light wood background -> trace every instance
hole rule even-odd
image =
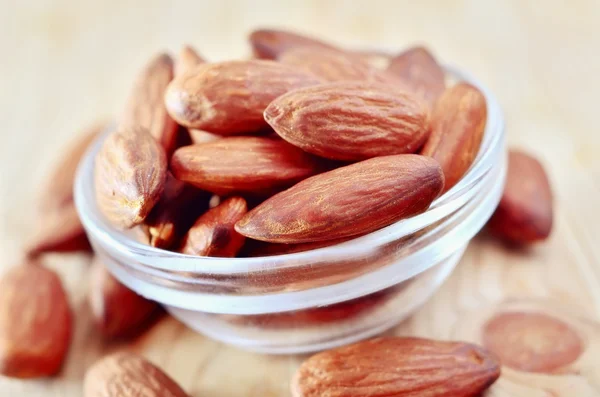
[[[317,34],[344,45],[401,49],[411,43],[426,42],[442,60],[465,67],[495,92],[506,113],[509,143],[526,148],[538,156],[548,167],[556,197],[556,223],[552,239],[527,251],[514,252],[482,237],[472,243],[457,270],[428,304],[393,332],[440,338],[452,338],[468,316],[508,297],[530,297],[569,305],[592,319],[600,317],[600,128],[598,124],[600,83],[600,3],[596,0],[559,0],[359,1],[220,1],[48,0],[30,1],[0,0],[0,254],[0,272],[20,261],[21,245],[36,226],[32,208],[38,186],[43,183],[51,164],[61,156],[61,149],[85,124],[115,112],[122,105],[131,80],[143,61],[162,48],[176,51],[184,43],[192,43],[210,60],[246,55],[250,51],[244,37],[254,27],[281,25]],[[130,346],[159,365],[194,396],[288,396],[288,382],[300,359],[296,357],[270,357],[244,352],[207,339],[168,318]],[[77,328],[68,361],[59,379],[24,382],[0,378],[0,396],[80,396],[83,372],[98,356],[124,346],[103,344],[90,324],[85,301],[86,276],[85,255],[51,256],[47,262],[60,273],[71,294]],[[600,396],[600,355],[591,364],[591,376],[573,375],[563,383],[552,380],[516,384],[506,377],[489,392],[494,396]]]

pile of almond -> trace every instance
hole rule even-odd
[[[485,98],[477,88],[462,82],[447,87],[442,68],[425,48],[413,48],[394,56],[351,51],[308,37],[279,30],[258,30],[249,35],[255,59],[208,63],[188,46],[174,59],[163,53],[151,59],[138,76],[115,128],[106,138],[96,158],[94,181],[97,205],[107,219],[119,229],[138,227],[144,241],[153,246],[192,255],[225,257],[273,255],[322,247],[368,233],[427,210],[434,199],[457,184],[476,159],[488,117]],[[89,146],[105,128],[106,123],[95,125],[64,156],[41,195],[38,230],[28,246],[25,263],[8,271],[0,281],[0,374],[29,379],[58,374],[68,351],[73,320],[66,293],[57,274],[42,265],[45,253],[89,250],[89,244],[73,203],[73,181],[77,164]],[[408,338],[385,338],[368,341],[316,355],[302,365],[292,383],[293,396],[428,395],[476,396],[499,377],[499,363],[492,353],[471,344]],[[539,162],[522,152],[511,152],[506,192],[489,228],[502,239],[521,244],[547,238],[552,225],[552,200],[548,180]],[[89,300],[96,326],[107,339],[134,335],[144,329],[160,308],[119,283],[97,259],[90,268]],[[101,360],[89,370],[85,380],[85,396],[133,396],[142,388],[147,396],[185,396],[185,392],[161,370],[137,355],[119,353]]]
[[[425,48],[412,49],[391,59],[387,68],[378,68],[364,59],[364,55],[306,40],[296,46],[291,36],[278,36],[277,31],[255,31],[250,38],[256,53],[267,59],[238,60],[212,63],[205,61],[187,46],[174,63],[166,53],[153,58],[139,75],[115,130],[106,139],[95,161],[95,188],[98,208],[116,227],[127,228],[142,225],[152,246],[194,255],[231,257],[239,255],[261,255],[258,245],[265,251],[298,251],[298,243],[323,246],[369,233],[427,210],[434,199],[457,183],[471,166],[479,150],[486,123],[486,100],[478,89],[464,82],[446,88],[443,70]],[[269,245],[287,245],[278,250]],[[208,209],[209,198],[216,206]]]

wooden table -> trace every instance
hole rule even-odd
[[[0,117],[2,121],[0,153],[0,246],[3,270],[20,262],[22,244],[36,226],[32,209],[36,191],[48,173],[48,167],[61,156],[61,149],[84,124],[114,113],[122,106],[131,78],[146,59],[159,49],[177,50],[183,43],[195,44],[208,59],[218,60],[249,53],[244,35],[254,27],[281,24],[318,34],[346,45],[402,48],[414,42],[427,42],[441,60],[464,66],[495,92],[506,113],[509,143],[526,148],[543,160],[551,176],[556,198],[556,225],[551,240],[525,251],[510,251],[491,240],[479,238],[472,243],[460,265],[438,293],[419,312],[392,332],[438,338],[453,338],[467,318],[508,297],[526,297],[564,304],[592,319],[600,315],[600,136],[598,124],[600,81],[600,3],[596,1],[418,1],[221,1],[94,1],[46,0],[23,2],[0,0]],[[290,376],[298,365],[300,357],[270,357],[241,351],[198,335],[169,318],[128,347],[156,362],[194,396],[286,396]],[[125,346],[102,343],[91,325],[85,300],[87,256],[79,255],[48,257],[48,264],[59,271],[69,291],[77,316],[74,340],[68,361],[59,379],[24,382],[0,378],[0,395],[23,396],[80,396],[83,373],[99,356]],[[587,373],[517,382],[506,374],[488,395],[495,396],[600,396],[600,357],[591,359]]]

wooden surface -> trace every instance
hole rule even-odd
[[[215,60],[248,54],[245,34],[254,27],[280,24],[328,37],[340,44],[400,49],[414,42],[428,43],[441,60],[465,67],[495,92],[506,113],[509,142],[535,153],[548,167],[556,197],[556,225],[550,241],[525,251],[509,251],[492,241],[481,237],[472,243],[456,271],[429,303],[393,333],[451,339],[469,316],[509,297],[526,297],[565,303],[592,319],[600,317],[600,130],[597,123],[600,61],[600,1],[560,1],[378,1],[144,1],[0,0],[0,112],[2,144],[0,148],[0,266],[3,270],[19,262],[22,244],[36,226],[32,209],[36,192],[63,146],[81,126],[119,110],[136,69],[159,49],[177,50],[184,42],[194,44],[207,58]],[[246,352],[211,341],[168,318],[131,346],[171,374],[193,396],[288,396],[288,382],[299,361],[298,357],[268,357]],[[83,372],[99,356],[124,346],[101,343],[90,324],[85,299],[87,257],[78,255],[49,257],[47,262],[60,273],[71,294],[77,327],[69,359],[59,379],[24,382],[0,378],[0,395],[23,396],[80,396]],[[600,396],[600,359],[598,355],[589,362],[588,371],[559,379],[513,380],[507,374],[488,394],[494,396]]]

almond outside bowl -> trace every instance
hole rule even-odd
[[[94,159],[104,137],[93,144],[80,165],[75,185],[75,200],[80,216],[96,254],[120,281],[141,295],[159,302],[174,316],[191,328],[212,338],[247,349],[267,353],[301,353],[331,348],[375,335],[395,325],[415,311],[437,290],[459,261],[470,240],[482,228],[497,206],[503,189],[506,169],[506,154],[503,116],[495,97],[473,78],[455,68],[446,67],[449,78],[467,81],[479,88],[487,98],[488,118],[481,148],[474,164],[460,182],[433,203],[425,213],[396,223],[372,233],[337,245],[293,254],[251,258],[215,258],[190,256],[157,249],[138,242],[134,237],[135,231],[120,231],[111,226],[98,210],[95,200],[93,179]]]

